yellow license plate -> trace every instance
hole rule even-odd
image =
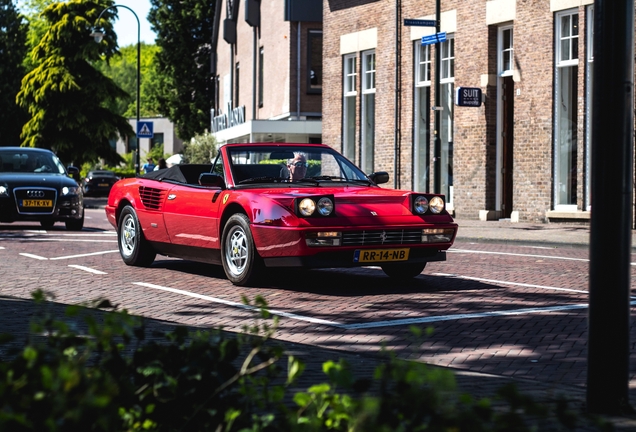
[[[397,249],[374,249],[356,250],[354,253],[354,262],[366,263],[369,262],[380,262],[403,261],[408,260],[410,250],[407,248],[401,248]]]
[[[107,183],[102,183],[97,185],[100,187],[107,187],[110,185]]]
[[[22,206],[25,207],[36,207],[40,208],[45,207],[50,207],[54,206],[52,200],[33,200],[27,199],[29,200],[23,200],[22,202]]]

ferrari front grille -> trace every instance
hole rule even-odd
[[[359,246],[382,245],[392,245],[415,244],[422,243],[422,229],[400,229],[396,230],[374,230],[352,231],[342,231],[342,246]]]
[[[149,187],[141,186],[139,190],[140,197],[143,204],[147,209],[160,210],[162,205],[164,192],[163,190]]]

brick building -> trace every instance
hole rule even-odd
[[[397,188],[443,192],[458,217],[473,219],[509,218],[513,220],[536,221],[589,219],[590,195],[591,87],[593,58],[592,39],[593,0],[441,0],[439,29],[447,39],[439,44],[422,45],[422,38],[436,33],[436,27],[405,24],[405,19],[435,20],[438,12],[434,1],[401,0],[324,0],[323,19],[322,141],[341,151],[367,172],[388,171]],[[481,106],[457,106],[454,102],[458,88],[477,89],[483,94]]]
[[[320,142],[322,121],[321,102],[322,90],[322,0],[221,0],[216,5],[212,44],[213,52],[211,66],[215,87],[215,96],[212,104],[210,129],[219,143],[234,142]]]

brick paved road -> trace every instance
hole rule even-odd
[[[446,263],[431,263],[419,277],[408,283],[397,284],[386,278],[380,269],[372,268],[342,270],[276,271],[258,288],[237,288],[226,280],[221,268],[159,256],[151,268],[135,268],[124,265],[117,251],[116,236],[100,210],[88,209],[85,229],[80,233],[67,232],[62,224],[45,233],[35,224],[0,224],[0,304],[12,306],[12,317],[19,315],[15,299],[28,299],[32,291],[39,288],[53,292],[58,303],[69,304],[105,297],[136,314],[157,320],[195,326],[223,326],[230,331],[240,331],[243,325],[252,323],[253,313],[240,306],[242,294],[252,299],[258,294],[264,296],[272,309],[282,316],[277,339],[295,343],[301,352],[306,347],[319,347],[359,355],[358,367],[373,367],[362,355],[377,353],[383,344],[406,357],[471,373],[480,373],[550,384],[555,391],[564,386],[583,394],[586,378],[587,248],[539,248],[517,244],[486,244],[456,243]],[[434,334],[419,343],[410,338],[410,325],[434,328]],[[631,370],[631,402],[636,401],[636,370]],[[15,327],[15,323],[8,324],[6,315],[1,325]],[[632,326],[631,341],[636,340],[636,330]]]

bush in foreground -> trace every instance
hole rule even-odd
[[[98,301],[90,307],[68,307],[65,318],[57,319],[48,309],[44,294],[36,291],[34,298],[41,308],[38,319],[34,322],[26,345],[0,364],[0,431],[359,431],[518,431],[543,430],[548,422],[563,429],[574,428],[576,417],[564,403],[557,403],[555,412],[518,393],[514,387],[503,387],[499,392],[500,400],[476,399],[457,391],[453,374],[447,370],[429,367],[425,364],[398,360],[390,352],[371,377],[356,379],[345,361],[328,361],[323,364],[326,382],[309,385],[307,390],[289,394],[303,373],[304,365],[299,359],[284,354],[283,347],[271,340],[278,318],[269,316],[264,299],[257,297],[252,306],[258,313],[254,324],[237,335],[217,329],[206,331],[190,331],[183,327],[163,332],[149,331],[141,318],[118,310],[106,300]],[[1,340],[6,343],[11,338],[5,335]]]

